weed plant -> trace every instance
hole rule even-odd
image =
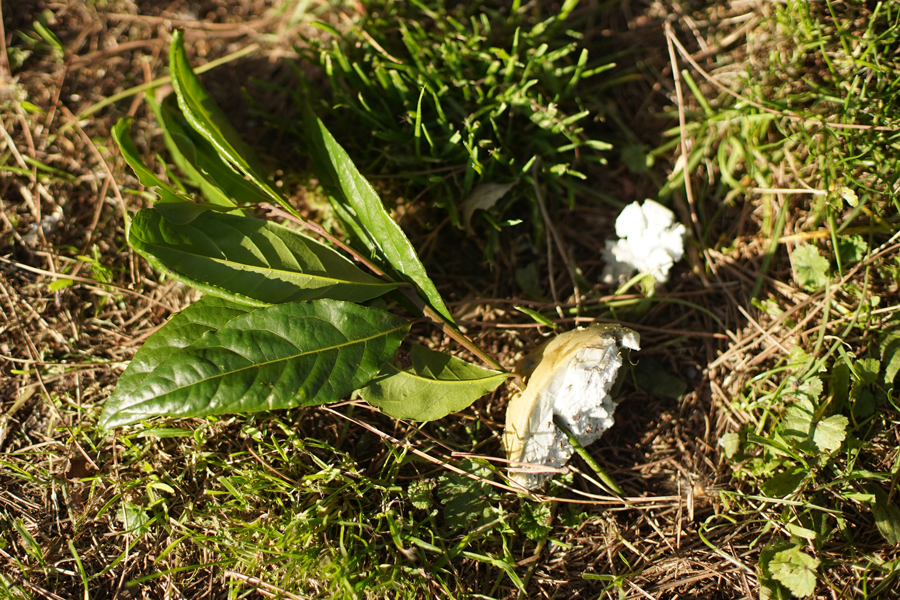
[[[865,550],[900,543],[900,510],[895,503],[900,462],[894,435],[898,407],[893,383],[900,366],[895,286],[896,256],[898,153],[895,143],[900,117],[894,48],[900,39],[900,11],[892,3],[877,3],[872,9],[827,3],[790,2],[767,7],[754,34],[767,40],[756,45],[751,37],[741,67],[708,74],[686,64],[684,79],[693,96],[684,127],[669,131],[675,148],[683,135],[694,143],[685,170],[696,183],[702,242],[729,256],[740,256],[743,242],[739,237],[721,241],[722,216],[743,199],[755,199],[762,238],[770,240],[766,253],[754,267],[755,282],[750,292],[759,324],[775,336],[777,348],[746,340],[717,362],[735,368],[726,380],[737,394],[731,402],[744,421],[738,431],[726,433],[719,441],[742,491],[722,491],[725,512],[707,519],[700,534],[746,522],[757,533],[749,546],[759,548],[758,571],[762,598],[808,597],[825,588],[840,596],[878,597],[897,586],[898,557]],[[681,193],[683,170],[660,191],[663,197]]]

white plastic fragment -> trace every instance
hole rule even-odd
[[[646,200],[643,205],[635,202],[625,207],[616,220],[616,233],[618,240],[608,239],[603,254],[606,265],[601,279],[606,283],[623,283],[636,271],[649,274],[658,282],[663,283],[668,279],[669,270],[684,255],[684,239],[686,231],[684,224],[676,223],[674,212],[652,200]]]
[[[566,436],[554,423],[555,414],[584,446],[596,441],[614,422],[613,415],[616,405],[609,394],[622,363],[621,347],[639,351],[639,334],[629,329],[614,325],[594,324],[587,328],[564,333],[532,352],[525,360],[519,371],[528,378],[525,391],[511,400],[508,408],[503,441],[509,461],[514,461],[510,468],[510,478],[529,490],[538,487],[552,476],[553,471],[565,465],[575,451]]]

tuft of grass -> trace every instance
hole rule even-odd
[[[460,467],[484,479],[480,481],[435,469],[400,447],[386,447],[368,464],[327,442],[301,434],[294,419],[301,413],[200,422],[195,429],[150,428],[121,438],[127,449],[119,458],[122,472],[133,472],[135,465],[143,465],[144,477],[118,482],[119,495],[130,498],[117,518],[138,536],[170,540],[153,558],[153,571],[133,581],[134,585],[177,574],[190,586],[194,570],[199,585],[205,568],[214,567],[232,573],[235,587],[262,581],[272,590],[302,590],[319,598],[418,598],[435,594],[462,595],[476,591],[452,563],[463,556],[501,568],[498,584],[505,588],[521,584],[514,572],[515,562],[510,555],[495,554],[515,533],[508,523],[510,516],[489,484],[492,471],[469,461]],[[167,464],[158,464],[161,451],[174,458]],[[356,448],[376,440],[357,439]],[[203,561],[185,564],[185,557]],[[503,583],[505,571],[512,581]]]
[[[538,227],[538,207],[531,186],[530,166],[538,159],[543,180],[555,194],[576,201],[574,183],[585,179],[584,168],[592,163],[606,163],[605,152],[612,147],[595,123],[604,116],[603,103],[612,80],[603,74],[615,66],[610,55],[594,55],[587,49],[581,28],[598,14],[597,7],[579,7],[579,0],[567,0],[554,12],[539,5],[503,2],[449,5],[428,0],[421,2],[361,2],[357,19],[340,24],[342,30],[322,25],[331,35],[308,38],[300,54],[321,67],[328,85],[321,92],[314,86],[302,86],[295,95],[296,103],[313,102],[361,167],[373,175],[390,177],[408,198],[426,197],[430,204],[443,208],[452,224],[485,235],[487,258],[494,256],[500,231],[527,218]],[[498,193],[484,193],[484,185],[509,184]]]
[[[900,10],[891,3],[875,3],[871,8],[835,3],[786,2],[765,7],[752,34],[762,41],[732,66],[708,72],[682,53],[684,83],[693,98],[683,109],[685,125],[667,131],[673,149],[685,138],[693,146],[683,168],[661,189],[661,196],[680,198],[686,172],[694,189],[702,245],[720,268],[734,268],[728,259],[747,252],[748,237],[755,236],[764,250],[747,273],[752,276],[746,298],[753,301],[755,331],[714,362],[731,374],[724,380],[734,397],[723,399],[740,424],[718,440],[737,484],[720,495],[725,510],[702,523],[701,535],[736,526],[747,529],[744,569],[757,575],[762,598],[811,597],[825,589],[840,596],[877,597],[897,585],[900,512],[896,500],[900,461],[896,446],[897,414],[894,381],[900,362],[896,295],[890,292],[896,268],[898,158],[894,141],[900,128],[900,100],[893,49],[900,40]],[[742,202],[752,202],[757,230],[722,231]]]

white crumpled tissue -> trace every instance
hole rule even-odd
[[[564,333],[533,350],[516,369],[528,380],[525,390],[511,399],[507,412],[503,443],[510,461],[510,479],[527,489],[540,487],[569,460],[575,450],[565,434],[555,423],[554,417],[558,417],[583,447],[594,442],[614,423],[613,415],[617,404],[610,395],[619,369],[623,363],[623,349],[640,350],[640,337],[636,332],[618,325],[594,324],[586,328]]]
[[[623,283],[636,271],[650,275],[659,283],[667,282],[669,270],[684,255],[684,238],[687,230],[684,225],[676,222],[674,213],[664,206],[652,200],[646,200],[643,205],[635,202],[625,207],[616,220],[616,234],[619,240],[607,239],[603,255],[606,264],[602,276],[603,283]]]

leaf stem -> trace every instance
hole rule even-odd
[[[584,447],[575,436],[562,421],[558,415],[554,415],[553,419],[555,424],[567,437],[569,442],[574,448],[579,455],[606,485],[618,496],[624,496],[625,492],[605,471],[588,451]]]
[[[479,347],[452,323],[448,321],[439,313],[425,303],[411,285],[403,283],[398,290],[425,316],[431,320],[448,336],[491,367],[505,373],[510,372],[493,358]],[[381,278],[396,283],[379,267],[327,231],[319,224],[299,217],[269,203],[263,203],[259,206],[268,211],[270,215],[279,216],[304,227],[326,239],[349,254],[356,260],[364,265]],[[521,389],[522,383],[519,375],[513,374],[516,383]]]

